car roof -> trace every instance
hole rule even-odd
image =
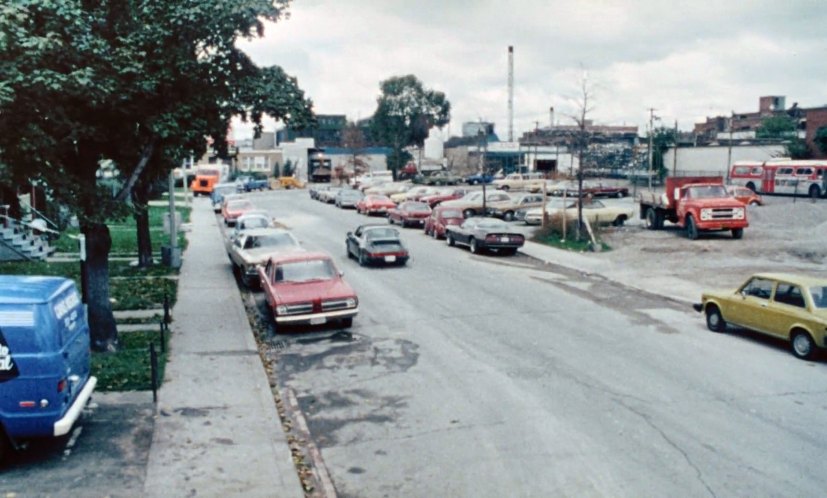
[[[766,272],[762,273],[753,274],[753,277],[765,278],[773,280],[778,280],[800,285],[805,287],[820,286],[827,286],[827,278],[821,278],[804,275],[790,273],[772,272]]]
[[[47,302],[54,296],[59,293],[64,291],[66,287],[72,285],[72,281],[64,277],[0,275],[0,302],[7,304],[37,304]]]
[[[263,228],[257,228],[244,231],[244,236],[253,236],[275,234],[290,233],[288,229],[273,227],[265,227]]]
[[[313,251],[309,252],[287,252],[274,254],[270,259],[273,263],[296,262],[306,261],[319,259],[332,260],[332,258],[328,253],[320,251]]]

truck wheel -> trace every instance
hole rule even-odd
[[[791,351],[793,355],[800,359],[809,360],[813,358],[816,350],[815,344],[811,336],[806,331],[800,330],[792,332],[790,344]]]
[[[688,215],[686,219],[686,232],[688,240],[697,240],[698,236],[698,230],[693,215]]]
[[[341,324],[342,328],[349,328],[351,327],[353,322],[353,318],[351,317],[343,319],[342,318]]]
[[[743,228],[734,228],[736,229],[732,229],[732,235],[734,239],[741,239],[743,236]]]
[[[650,230],[654,230],[658,229],[658,224],[657,222],[658,216],[654,208],[647,208],[645,216],[645,222],[646,228]]]
[[[711,331],[718,332],[724,332],[726,329],[726,323],[722,316],[718,307],[712,304],[707,306],[706,313],[706,320],[707,326]]]

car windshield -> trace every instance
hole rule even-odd
[[[316,280],[328,280],[334,278],[336,274],[333,264],[329,259],[316,259],[310,260],[282,263],[276,267],[275,282],[290,282],[294,283],[311,281]]]
[[[814,307],[822,309],[827,309],[827,286],[814,286],[809,289],[813,301]]]
[[[728,194],[722,185],[707,185],[703,186],[695,186],[689,188],[689,197],[698,199],[707,198],[715,198],[728,197]]]
[[[428,211],[429,209],[428,205],[426,204],[409,204],[406,206],[406,210],[410,211],[419,212]]]
[[[485,220],[487,221],[482,221],[477,224],[477,227],[490,230],[509,230],[509,225],[499,220]]]
[[[253,217],[251,218],[245,218],[239,221],[238,226],[238,230],[246,229],[261,228],[265,228],[269,226],[269,220],[264,217]]]
[[[247,200],[241,200],[237,201],[232,201],[228,203],[227,208],[229,210],[243,210],[252,209],[253,206],[251,202]]]
[[[298,246],[296,241],[289,233],[285,233],[281,234],[272,234],[253,236],[247,239],[244,249],[268,248],[279,247],[294,247]]]
[[[441,211],[441,216],[444,218],[463,218],[463,216],[460,210],[452,209],[448,209]]]
[[[399,234],[395,229],[389,228],[377,228],[366,231],[365,238],[370,240],[375,239],[385,239],[389,238],[393,239],[397,239]]]

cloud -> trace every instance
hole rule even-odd
[[[677,118],[683,130],[713,115],[756,110],[760,95],[786,95],[788,102],[807,107],[827,104],[823,88],[827,70],[820,62],[827,46],[822,27],[827,25],[827,11],[819,0],[726,2],[703,0],[679,3],[638,0],[522,0],[508,4],[489,0],[347,1],[302,0],[292,4],[290,19],[267,27],[265,38],[239,44],[261,65],[277,64],[298,78],[299,84],[314,101],[317,113],[346,114],[351,120],[372,115],[381,81],[391,76],[414,74],[428,87],[445,92],[452,105],[452,130],[458,133],[464,121],[493,120],[502,139],[508,135],[507,46],[514,45],[515,135],[548,123],[548,107],[554,106],[560,123],[575,108],[584,67],[593,86],[594,110],[590,117],[598,123],[645,125],[651,106],[671,125]]]

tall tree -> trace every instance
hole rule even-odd
[[[353,122],[349,122],[342,131],[342,146],[348,150],[348,162],[352,169],[355,176],[362,174],[368,169],[368,165],[364,158],[364,150],[367,146],[367,142],[365,138],[363,130]]]
[[[426,89],[414,75],[390,77],[380,84],[381,93],[377,100],[377,108],[374,113],[371,125],[371,133],[375,140],[392,148],[392,154],[389,160],[389,165],[395,177],[410,156],[404,149],[409,146],[417,146],[422,147],[431,127],[435,126],[441,128],[450,121],[450,105],[443,92]]]
[[[573,149],[577,151],[579,165],[577,174],[578,194],[578,213],[576,229],[576,239],[581,241],[583,221],[582,209],[583,195],[583,186],[584,170],[587,166],[584,159],[587,151],[591,143],[592,136],[591,132],[588,128],[589,121],[588,117],[593,112],[594,108],[593,102],[594,98],[594,92],[591,84],[589,82],[585,68],[583,74],[579,82],[579,94],[575,102],[576,113],[570,116],[576,123],[577,128],[572,137],[573,144]]]
[[[312,107],[295,82],[278,67],[259,69],[236,45],[237,39],[262,35],[265,21],[279,21],[290,0],[217,0],[210,2],[159,0],[153,2],[70,0],[15,0],[0,6],[0,162],[10,173],[5,180],[18,183],[33,177],[47,185],[53,199],[75,211],[87,240],[87,258],[82,277],[95,349],[111,349],[117,346],[117,333],[109,299],[108,260],[111,241],[106,221],[127,215],[125,202],[144,175],[151,158],[159,154],[163,164],[178,164],[191,153],[199,155],[206,150],[205,136],[212,137],[218,151],[226,154],[226,131],[230,118],[237,113],[259,124],[263,113],[287,121],[312,119]],[[95,173],[103,159],[111,159],[125,176],[124,187],[115,195],[97,186]]]

